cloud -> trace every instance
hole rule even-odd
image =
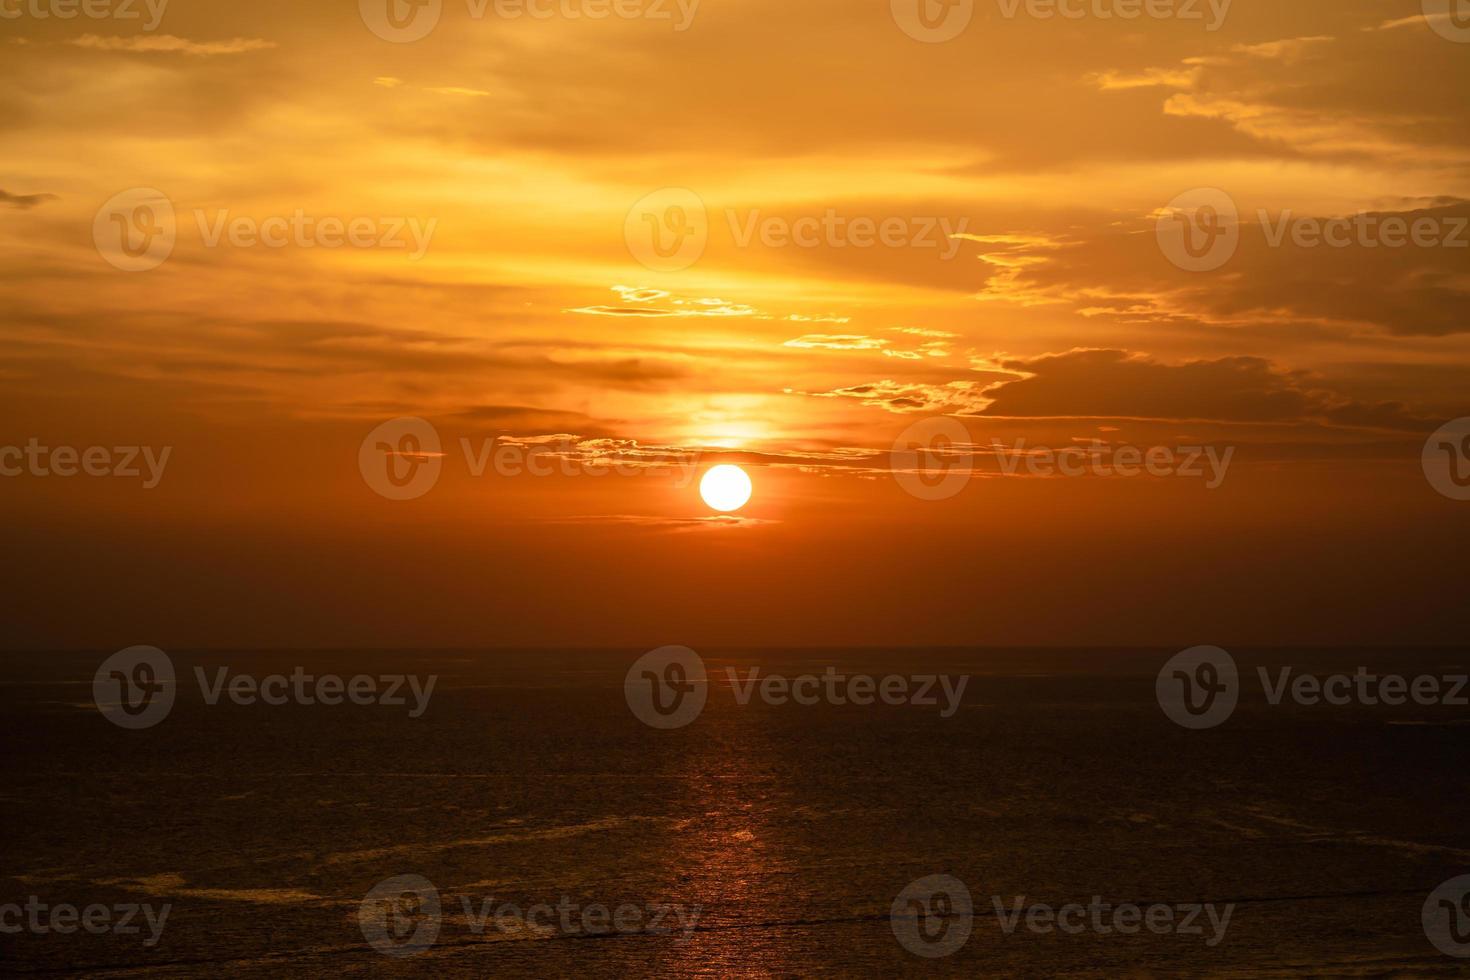
[[[448,86],[450,87],[436,87],[426,88],[425,90],[434,94],[476,97],[487,97],[491,95],[491,92],[483,90],[460,87]]]
[[[136,53],[180,53],[204,57],[239,54],[275,48],[277,44],[262,39],[238,37],[227,41],[209,42],[198,42],[171,35],[155,35],[135,37],[104,37],[93,34],[87,34],[67,42],[75,46],[92,50],[117,51]]]
[[[648,308],[624,307],[615,307],[603,305],[567,309],[565,312],[576,314],[623,317],[665,317],[682,315],[677,311]]]
[[[1283,371],[1264,358],[1243,356],[1164,363],[1145,355],[1120,349],[1077,349],[1063,353],[1002,360],[998,366],[1021,377],[996,383],[984,391],[988,403],[980,413],[988,417],[1119,419],[1261,423],[1315,421],[1377,429],[1422,429],[1429,420],[1413,415],[1399,403],[1364,404],[1327,390],[1303,372]]]
[[[899,382],[891,379],[804,394],[814,397],[848,399],[895,414],[925,413],[968,416],[996,420],[1126,420],[1138,422],[1199,422],[1248,425],[1298,423],[1393,431],[1423,431],[1436,415],[1412,410],[1400,401],[1359,399],[1336,390],[1324,379],[1303,371],[1284,370],[1263,357],[1236,356],[1168,363],[1142,353],[1113,348],[1080,348],[1041,356],[977,359],[970,377],[939,383]]]
[[[1423,13],[1384,21],[1375,27],[1365,27],[1363,31],[1387,31],[1407,27],[1423,27],[1435,23],[1452,23],[1452,17],[1449,11],[1431,14]],[[1462,0],[1451,0],[1451,2],[1458,3]]]
[[[783,346],[792,348],[838,350],[878,350],[887,346],[888,340],[859,335],[808,334],[785,342]]]
[[[625,303],[651,303],[666,299],[678,310],[649,306],[623,306],[593,305],[568,309],[563,312],[576,314],[623,317],[691,317],[737,317],[754,316],[759,312],[751,306],[729,303],[719,298],[672,298],[667,291],[620,286],[612,286],[612,291],[617,292]]]
[[[544,523],[576,525],[619,525],[656,530],[679,532],[690,532],[747,529],[778,524],[776,520],[751,518],[738,515],[714,515],[702,517],[670,517],[654,515],[592,515],[563,517],[548,519]]]
[[[831,315],[814,315],[790,314],[785,319],[790,322],[815,323],[824,323],[845,324],[851,321],[850,317]]]
[[[597,439],[611,437],[623,423],[610,419],[597,419],[585,413],[523,405],[477,405],[451,413],[444,417],[501,432],[518,431],[552,431],[579,434],[568,438],[576,439],[591,438]]]
[[[611,287],[613,291],[618,293],[625,303],[650,303],[669,297],[670,293],[666,291],[652,288],[616,285]]]
[[[59,200],[57,194],[43,193],[23,195],[12,194],[0,189],[0,203],[22,210],[33,208],[48,201]]]
[[[849,399],[854,399],[866,406],[879,408],[896,414],[925,413],[936,414],[975,413],[988,402],[983,393],[985,383],[972,380],[960,380],[939,384],[886,380],[817,392],[803,392],[811,397]]]
[[[1317,35],[1253,44],[1238,44],[1232,47],[1232,51],[1258,58],[1289,61],[1297,59],[1305,55],[1317,45],[1335,42],[1335,37],[1324,35]]]
[[[1240,201],[1240,240],[1235,253],[1223,267],[1210,273],[1185,272],[1170,263],[1160,249],[1153,217],[1141,214],[1108,227],[1072,228],[1070,241],[1015,245],[979,256],[993,271],[976,296],[981,300],[1030,307],[1070,304],[1084,316],[1137,324],[1176,324],[1182,321],[1243,328],[1304,326],[1346,338],[1374,332],[1400,336],[1442,336],[1470,332],[1470,254],[1470,228],[1470,201],[1407,202],[1357,215],[1327,216],[1296,212],[1265,215],[1265,224]],[[1348,224],[1346,246],[1330,247],[1325,239],[1312,247],[1295,246],[1290,229],[1327,223]],[[1434,229],[1438,246],[1417,246],[1404,237],[1402,247],[1387,246],[1379,240],[1398,225]],[[1359,238],[1358,223],[1367,229]]]
[[[1128,73],[1116,71],[1107,71],[1092,73],[1086,79],[1102,91],[1112,91],[1158,87],[1166,87],[1183,89],[1192,88],[1198,81],[1204,69],[1199,66],[1178,69],[1149,68],[1137,73]]]
[[[1165,119],[1188,120],[1195,127],[1189,145],[1210,155],[1241,157],[1223,143],[1219,129],[1222,125],[1250,141],[1253,153],[1285,159],[1313,157],[1348,163],[1376,159],[1423,169],[1430,180],[1433,164],[1470,162],[1458,109],[1446,92],[1464,84],[1464,64],[1446,63],[1442,84],[1399,88],[1374,83],[1385,63],[1399,63],[1408,74],[1427,68],[1416,61],[1435,63],[1434,52],[1409,52],[1401,42],[1366,33],[1361,28],[1336,36],[1322,33],[1262,42],[1239,43],[1183,59],[1172,66],[1115,68],[1088,74],[1084,79],[1120,105],[1132,90],[1145,97],[1149,88],[1173,90],[1161,106]],[[1386,23],[1384,27],[1423,23],[1422,16]]]
[[[699,460],[698,449],[682,446],[645,444],[636,439],[606,436],[592,438],[566,433],[535,435],[503,435],[498,441],[506,445],[536,449],[539,454],[548,458],[572,461],[589,468],[622,468],[659,471],[675,471],[688,468]]]
[[[905,327],[892,328],[894,332],[927,338],[944,339],[959,338],[959,334],[953,332],[923,328]]]
[[[808,334],[785,342],[783,346],[791,348],[849,351],[880,351],[884,356],[907,360],[921,360],[927,357],[945,358],[950,354],[948,340],[931,340],[920,345],[917,350],[906,350],[892,349],[890,340],[858,334]],[[930,337],[954,338],[955,334],[942,331],[927,331],[910,328],[896,328],[893,332]]]

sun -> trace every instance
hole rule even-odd
[[[700,494],[707,505],[716,511],[727,512],[738,510],[748,502],[752,494],[752,481],[745,471],[736,465],[722,464],[708,470],[700,482]]]

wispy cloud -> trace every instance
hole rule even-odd
[[[104,37],[93,34],[85,34],[66,43],[86,49],[138,53],[180,53],[203,57],[239,54],[275,48],[274,42],[256,38],[236,38],[224,41],[199,42],[171,35],[161,35],[130,37]]]
[[[57,195],[48,193],[28,194],[22,195],[9,193],[0,189],[0,204],[5,204],[18,209],[30,209],[48,201],[59,199]]]
[[[785,342],[783,346],[802,349],[851,350],[879,350],[887,346],[888,340],[860,335],[808,334]]]
[[[625,515],[598,515],[576,516],[551,519],[547,523],[578,525],[617,525],[677,532],[713,531],[756,528],[781,523],[773,520],[752,518],[733,515],[720,515],[692,518],[665,517],[654,515]]]
[[[447,86],[445,87],[434,87],[426,88],[426,91],[436,94],[447,95],[475,97],[489,97],[492,93],[484,90],[453,86]]]

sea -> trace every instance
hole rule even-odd
[[[649,725],[632,706],[646,649],[419,651],[165,651],[174,675],[167,713],[144,724],[118,707],[162,675],[104,669],[116,651],[0,653],[0,822],[0,974],[104,976],[829,977],[954,976],[1414,977],[1470,974],[1470,960],[1435,945],[1425,915],[1470,915],[1435,890],[1470,871],[1470,711],[1447,695],[1470,658],[1460,649],[1233,649],[1239,704],[1217,725],[1186,728],[1162,708],[1158,687],[1178,649],[699,649],[705,677],[678,675],[705,698],[698,715]],[[1444,703],[1309,703],[1278,686],[1279,679],[1366,674],[1440,677]],[[312,704],[288,691],[298,673]]]

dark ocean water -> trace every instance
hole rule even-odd
[[[1235,716],[1215,730],[1188,731],[1168,721],[1155,700],[1155,674],[1174,651],[703,651],[712,678],[706,710],[687,728],[658,732],[636,719],[624,699],[623,678],[642,651],[172,654],[181,681],[173,711],[155,727],[129,732],[105,720],[92,702],[92,675],[107,653],[4,655],[0,813],[5,829],[0,902],[171,904],[157,945],[140,936],[0,934],[0,972],[176,975],[755,976],[993,975],[1414,976],[1466,972],[1425,938],[1420,907],[1440,882],[1470,872],[1470,710],[1461,707],[1268,705],[1249,682]],[[423,717],[382,705],[206,705],[191,674],[197,664],[253,673],[432,674],[439,678]],[[959,710],[943,719],[939,707],[736,704],[722,669],[755,667],[772,673],[972,674]],[[991,896],[1034,903],[1236,903],[1226,935],[1211,947],[1206,935],[1003,932]],[[896,940],[889,908],[908,883],[941,873],[965,882],[977,907],[970,941],[950,957],[921,959]],[[461,899],[485,904],[699,908],[688,936],[641,932],[592,937],[514,919],[475,932]],[[443,907],[436,944],[412,958],[387,957],[370,946],[358,919],[362,900],[381,880],[415,874],[433,883]],[[1402,674],[1464,672],[1470,658],[1457,651],[1234,651],[1244,670],[1260,661],[1346,673],[1363,664]]]

